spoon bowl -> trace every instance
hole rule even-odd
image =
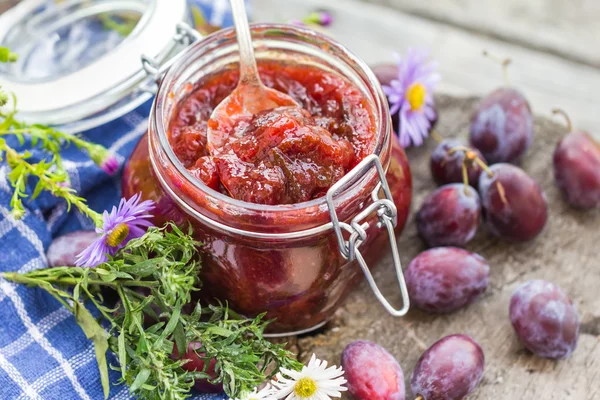
[[[207,149],[212,156],[221,149],[229,136],[240,136],[248,121],[255,115],[263,111],[286,106],[298,106],[297,102],[289,95],[267,87],[262,82],[258,72],[244,0],[230,0],[240,55],[240,76],[238,84],[231,94],[224,99],[213,111],[208,121],[207,140]]]

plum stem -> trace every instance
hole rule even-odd
[[[420,395],[419,394],[415,400],[424,400],[424,398]]]
[[[563,110],[558,108],[554,108],[553,110],[552,108],[552,114],[555,115],[560,115],[565,119],[567,127],[568,132],[572,132],[572,123],[570,118],[568,114]]]
[[[475,163],[481,167],[488,175],[489,177],[493,177],[494,173],[483,160],[480,159],[474,151],[468,147],[464,146],[457,146],[452,148],[447,151],[449,155],[451,155],[458,151],[465,151],[465,156],[463,160],[463,178],[464,180],[465,168],[465,163],[467,162],[471,163]]]
[[[505,83],[508,87],[512,86],[509,73],[508,72],[508,68],[511,63],[512,63],[512,59],[508,58],[503,59],[497,56],[492,54],[486,50],[484,50],[483,55],[497,62],[502,66],[503,72],[503,76]]]
[[[506,192],[504,187],[501,182],[496,181],[497,185],[498,192],[503,203],[503,204],[508,205],[507,197],[506,196]]]
[[[467,157],[466,155],[463,159],[462,166],[462,174],[464,186],[464,191],[465,195],[469,197],[470,193],[468,189],[469,187],[468,171],[467,162],[469,162]]]
[[[438,143],[440,143],[444,140],[443,136],[439,134],[436,130],[432,129],[430,132],[430,136]]]
[[[489,175],[487,176],[492,177],[495,175],[494,173],[488,166],[485,162],[478,157],[477,157],[473,160]]]

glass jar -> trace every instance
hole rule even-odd
[[[0,64],[0,85],[16,94],[19,100],[19,118],[29,123],[48,124],[68,133],[80,133],[112,122],[137,109],[148,115],[147,103],[154,97],[153,87],[155,78],[141,60],[151,60],[156,64],[169,64],[190,42],[199,38],[201,34],[188,28],[192,20],[191,12],[186,0],[73,0],[60,2],[33,0],[24,0],[0,16],[0,43],[19,55],[17,62]]]
[[[201,240],[203,296],[227,301],[231,308],[247,316],[252,316],[266,312],[266,319],[276,319],[269,327],[272,334],[302,333],[317,328],[329,319],[359,279],[362,268],[381,303],[396,316],[407,312],[408,302],[394,235],[402,230],[407,218],[411,199],[411,176],[406,157],[393,134],[386,99],[375,76],[363,62],[329,37],[304,28],[281,25],[259,24],[252,27],[258,62],[274,60],[310,64],[336,74],[353,83],[367,99],[375,118],[376,140],[374,154],[370,155],[331,188],[325,197],[297,204],[270,206],[239,201],[217,192],[190,175],[172,150],[167,135],[177,105],[183,101],[203,77],[232,66],[238,60],[236,39],[232,29],[222,30],[192,45],[169,70],[160,85],[151,114],[148,134],[142,138],[125,169],[122,185],[125,198],[141,192],[144,199],[153,199],[157,205],[155,221],[158,226],[170,220],[181,226],[192,225],[196,239]],[[403,299],[403,307],[397,311],[384,299],[374,283],[369,268],[391,245]]]

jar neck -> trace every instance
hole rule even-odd
[[[151,115],[149,130],[149,148],[153,168],[164,190],[193,219],[214,225],[221,229],[268,238],[271,234],[285,234],[301,237],[305,235],[331,230],[330,212],[324,197],[299,204],[269,206],[239,201],[211,189],[189,174],[178,159],[169,143],[168,130],[177,105],[189,94],[190,87],[204,76],[217,71],[238,55],[233,30],[223,30],[192,46],[179,64],[173,66],[161,84]],[[340,75],[356,84],[372,106],[376,143],[373,153],[379,157],[384,168],[388,166],[391,156],[391,122],[385,97],[376,78],[366,65],[342,46],[324,36],[306,29],[286,26],[268,25],[253,26],[253,33],[258,59],[267,59],[274,54],[289,52],[291,61],[298,57],[297,62],[307,62],[300,53],[309,54],[313,63],[322,62],[324,67],[332,69],[332,63]],[[338,217],[342,221],[349,220],[361,210],[370,200],[379,180],[375,171],[369,171],[333,197]]]

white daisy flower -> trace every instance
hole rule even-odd
[[[278,390],[275,394],[278,399],[293,400],[329,400],[333,397],[337,398],[341,397],[341,392],[348,390],[345,386],[346,380],[343,376],[344,372],[341,367],[334,367],[327,368],[327,362],[320,360],[313,354],[309,363],[300,372],[281,368],[280,372],[272,383]]]
[[[242,397],[242,400],[277,400],[274,394],[274,388],[269,384],[261,390],[255,389],[250,393]],[[232,400],[240,400],[238,399],[229,399]]]

